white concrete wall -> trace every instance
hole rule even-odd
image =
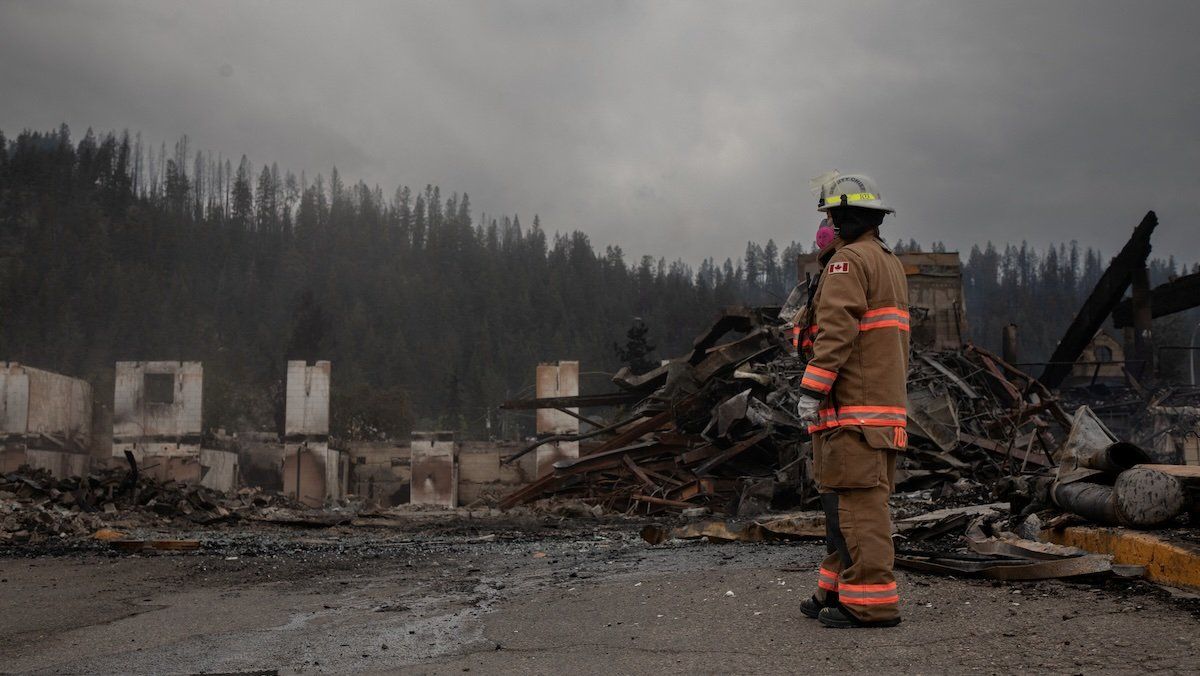
[[[117,362],[116,367],[113,416],[113,456],[123,456],[124,450],[132,450],[138,458],[146,456],[198,455],[200,451],[198,443],[163,440],[155,437],[198,437],[202,432],[202,412],[203,368],[200,362],[149,361],[145,362]],[[145,401],[145,378],[146,374],[171,374],[174,378],[174,401],[170,403],[153,403]]]
[[[85,452],[91,446],[92,392],[91,385],[82,380],[51,372],[14,363],[4,363],[0,368],[0,435],[32,435],[45,434],[67,440]]]
[[[0,371],[0,416],[0,432],[7,434],[26,434],[28,430],[29,386],[29,378],[23,367],[15,363],[6,363]]]
[[[202,449],[199,456],[202,469],[201,485],[211,489],[228,492],[238,488],[238,457],[236,453],[212,449]]]
[[[310,441],[301,443],[287,443],[284,448],[281,474],[284,494],[297,496],[296,483],[299,477],[300,493],[298,498],[310,506],[318,507],[328,502],[337,500],[345,496],[348,477],[348,463],[345,453],[329,448],[326,441]],[[296,465],[298,452],[300,452],[300,476],[297,477]]]
[[[541,364],[537,367],[536,378],[536,398],[579,396],[579,361],[561,361],[556,363]],[[555,409],[538,409],[536,413],[536,430],[539,436],[548,435],[574,435],[579,433],[579,419]],[[579,441],[559,441],[540,446],[536,451],[538,477],[551,472],[555,461],[579,457]],[[578,408],[570,408],[573,412],[578,413]]]
[[[313,366],[309,366],[303,361],[289,361],[287,367],[285,403],[285,435],[327,435],[329,431],[331,365],[329,361],[317,361]]]
[[[346,454],[326,446],[323,452],[324,457],[326,500],[335,501],[344,497],[348,480],[348,460]]]
[[[411,448],[411,471],[410,500],[411,504],[427,505],[453,508],[458,505],[458,477],[457,446],[452,433],[414,433]]]
[[[65,478],[73,476],[85,476],[89,468],[90,456],[85,454],[47,450],[39,450],[19,447],[0,450],[0,472],[10,472],[17,471],[21,465],[28,465],[36,469],[48,469],[55,478]]]

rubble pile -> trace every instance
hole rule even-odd
[[[570,497],[615,510],[644,513],[676,512],[751,516],[770,509],[815,508],[818,498],[812,478],[810,436],[794,415],[803,363],[797,358],[788,321],[795,307],[729,308],[696,340],[691,352],[643,375],[623,370],[613,378],[621,392],[601,395],[507,402],[505,408],[575,407],[623,402],[627,405],[611,424],[568,439],[607,438],[589,454],[555,463],[553,472],[500,501],[503,508],[550,496]],[[914,351],[909,374],[909,451],[900,458],[897,481],[899,491],[927,491],[932,499],[968,495],[971,502],[988,492],[984,487],[1004,476],[1038,472],[1054,465],[1053,455],[1066,439],[1072,422],[1048,390],[1034,379],[981,348],[970,346],[955,352]],[[507,463],[543,444],[568,438],[548,437],[505,459]]]
[[[131,470],[114,469],[91,473],[87,476],[56,479],[47,469],[33,469],[26,466],[15,472],[0,476],[0,543],[37,543],[48,537],[88,535],[115,522],[182,522],[204,525],[247,518],[267,520],[267,516],[281,512],[291,513],[306,510],[305,506],[288,497],[254,488],[246,488],[227,494],[201,486],[174,482],[161,482]]]
[[[1117,387],[1104,384],[1095,384],[1090,386],[1070,388],[1062,393],[1063,400],[1075,407],[1085,405],[1102,417],[1116,436],[1131,441],[1147,451],[1154,462],[1168,464],[1200,464],[1200,387],[1179,385],[1164,386],[1153,391],[1131,386]]]

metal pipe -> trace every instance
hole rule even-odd
[[[1113,487],[1085,482],[1054,485],[1052,493],[1054,503],[1066,510],[1101,525],[1117,525],[1121,522],[1117,511]]]
[[[1079,458],[1079,466],[1103,471],[1110,474],[1115,475],[1132,468],[1139,464],[1148,463],[1152,460],[1148,453],[1138,446],[1130,442],[1118,441],[1102,449],[1097,449],[1091,453]]]

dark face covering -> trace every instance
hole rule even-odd
[[[886,213],[878,210],[851,206],[840,206],[832,208],[828,212],[835,231],[839,238],[846,242],[853,242],[866,233],[880,226]]]

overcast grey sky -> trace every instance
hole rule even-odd
[[[76,2],[0,0],[0,128],[11,136],[22,128],[129,129],[156,143],[189,134],[194,147],[315,174],[336,165],[345,177],[383,186],[440,184],[444,191],[468,191],[476,211],[540,216],[547,230],[584,229],[597,245],[688,260],[741,255],[747,240],[810,241],[817,219],[807,179],[829,168],[872,174],[899,211],[884,233],[963,248],[982,241],[1079,241],[1112,255],[1148,208],[1161,216],[1154,254],[1200,260],[1200,2],[498,2]]]

